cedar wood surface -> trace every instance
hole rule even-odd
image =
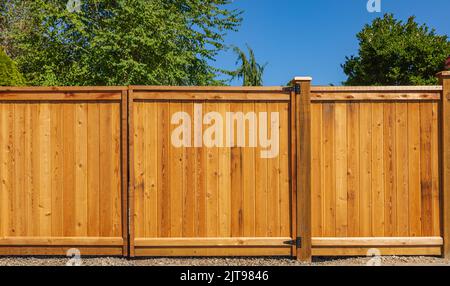
[[[137,87],[124,87],[4,88],[0,89],[0,254],[64,254],[67,249],[76,246],[85,254],[103,255],[126,255],[129,247],[131,255],[221,255],[228,256],[251,255],[297,255],[297,249],[285,243],[297,236],[296,180],[302,176],[296,173],[296,141],[303,139],[292,135],[296,127],[295,110],[300,108],[289,91],[280,87],[248,88],[226,87]],[[441,149],[440,106],[442,87],[323,87],[311,86],[311,188],[311,211],[312,255],[365,255],[370,247],[378,246],[383,254],[441,254],[441,246],[447,240],[440,228],[449,228],[441,220],[441,174],[439,153]],[[280,154],[276,159],[259,159],[259,148],[174,148],[170,143],[170,115],[177,111],[193,112],[193,103],[202,103],[204,113],[215,110],[223,114],[228,111],[280,111]],[[128,247],[128,221],[127,204],[130,208],[130,243]],[[130,170],[130,189],[126,191],[128,166]],[[443,86],[448,91],[448,78]]]
[[[292,255],[292,247],[284,242],[292,240],[289,136],[290,132],[290,93],[281,88],[221,88],[201,89],[183,88],[173,89],[148,87],[133,90],[130,111],[133,118],[131,152],[133,159],[131,171],[132,221],[131,239],[135,245],[134,255],[153,255],[157,256],[188,255],[237,256],[242,255]],[[280,122],[280,151],[278,157],[271,159],[260,159],[261,148],[238,147],[226,148],[174,148],[171,143],[171,132],[176,126],[169,123],[174,112],[184,111],[194,119],[194,104],[202,104],[203,115],[211,111],[219,112],[225,120],[225,112],[268,112],[268,121],[272,112],[279,112]],[[245,135],[248,144],[248,122]],[[177,239],[176,248],[173,239]]]
[[[126,140],[123,121],[122,97],[127,94],[126,89],[118,87],[107,88],[95,87],[65,87],[63,88],[0,88],[0,254],[65,254],[68,248],[77,247],[85,254],[123,255],[127,253],[126,200],[126,190],[123,178],[126,172],[126,153],[121,148]]]
[[[439,122],[439,103],[442,87],[313,87],[311,112],[312,122],[312,213],[312,235],[318,242],[320,238],[358,238],[360,242],[366,237],[441,237],[440,165],[439,160],[440,141]],[[316,255],[327,255],[362,254],[366,249],[352,248],[354,249],[338,248],[339,243],[328,247],[322,245],[312,252]],[[412,249],[400,248],[396,250],[380,248],[384,254],[439,254],[442,242],[427,249],[418,248]]]

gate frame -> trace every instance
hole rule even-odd
[[[294,87],[215,87],[211,86],[205,87],[180,87],[158,86],[128,86],[128,142],[129,182],[128,186],[129,242],[129,257],[136,257],[136,249],[134,204],[135,200],[134,183],[134,165],[133,161],[134,151],[134,125],[133,104],[135,100],[144,100],[148,99],[135,95],[139,91],[169,93],[168,95],[158,95],[148,100],[190,100],[217,101],[226,100],[233,101],[258,100],[259,96],[252,97],[251,92],[257,91],[274,92],[284,92],[290,97],[286,101],[289,105],[289,157],[290,190],[291,210],[291,240],[283,243],[291,245],[291,256],[303,261],[311,261],[311,199],[310,143],[310,89],[312,78],[308,77],[296,77],[292,82]],[[224,93],[222,92],[237,93],[247,93],[245,97],[225,98],[213,93]],[[194,92],[209,93],[197,96],[183,95],[183,92]],[[300,137],[306,143],[299,145]],[[180,96],[173,96],[175,92],[180,92]],[[300,238],[297,234],[302,234]]]

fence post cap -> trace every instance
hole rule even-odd
[[[294,81],[312,81],[312,77],[302,76],[304,77],[294,77]]]
[[[450,77],[450,71],[441,71],[443,72],[439,72],[437,75],[437,77],[441,78],[445,78]]]

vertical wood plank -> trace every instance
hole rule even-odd
[[[385,211],[385,236],[397,236],[397,196],[396,192],[397,186],[396,168],[397,164],[396,159],[396,143],[395,139],[396,132],[395,103],[384,103],[384,132],[383,137],[384,145],[384,185],[385,197],[384,201]]]
[[[7,184],[9,192],[9,201],[8,205],[9,211],[8,230],[6,235],[14,236],[16,231],[16,218],[14,213],[15,209],[15,200],[16,196],[15,189],[15,178],[14,180],[16,174],[15,169],[15,152],[16,154],[15,137],[16,124],[15,115],[15,104],[10,104],[9,107],[8,122],[9,126],[8,131],[8,144],[7,142],[8,154],[7,159],[9,163],[7,168],[8,172],[9,184]]]
[[[14,216],[13,228],[12,231],[14,236],[25,236],[26,234],[25,221],[27,216],[25,206],[26,196],[24,185],[25,157],[24,152],[25,146],[24,142],[25,128],[25,106],[21,104],[15,104],[14,109],[14,144],[15,148],[14,157],[14,186],[13,190],[14,198],[14,206],[13,210]]]
[[[135,171],[135,167],[136,161],[134,148],[135,142],[135,116],[134,111],[135,107],[134,98],[134,92],[132,88],[128,88],[127,104],[128,122],[128,153],[130,157],[128,165],[129,180],[128,184],[127,193],[128,201],[127,208],[128,216],[127,214],[128,224],[128,253],[130,257],[134,257],[135,255],[136,222],[135,211],[136,198],[135,197],[135,184],[136,186],[135,178],[136,176]]]
[[[363,237],[367,237],[372,236],[372,107],[371,103],[361,103],[360,106],[360,149],[360,235]]]
[[[268,160],[260,157],[262,149],[259,143],[255,154],[255,175],[258,179],[256,180],[255,209],[256,214],[259,214],[255,218],[255,232],[256,236],[266,236],[268,232],[268,187]],[[257,114],[267,112],[267,103],[255,102],[255,110]],[[259,124],[262,124],[261,118],[259,118]],[[269,126],[270,122],[266,122],[266,126]]]
[[[431,150],[432,132],[433,112],[431,103],[420,103],[420,173],[421,205],[421,217],[422,229],[421,236],[432,236],[433,232],[432,193],[432,167],[431,158],[432,154]]]
[[[112,160],[111,171],[111,180],[112,186],[111,190],[112,202],[111,208],[112,210],[112,233],[113,237],[121,237],[122,231],[122,213],[121,179],[122,178],[121,169],[121,108],[120,104],[111,104],[112,108],[111,129],[111,134],[110,139],[112,143],[111,156]]]
[[[158,237],[158,206],[159,202],[158,197],[158,167],[156,163],[157,162],[158,142],[158,125],[156,123],[158,119],[157,107],[157,103],[153,102],[141,103],[144,107],[144,130],[143,139],[145,143],[144,157],[145,181],[146,182],[145,186],[143,200],[144,198],[144,207],[142,219],[145,226],[145,231],[144,233],[145,237]]]
[[[348,157],[348,174],[347,178],[348,182],[348,210],[347,214],[348,220],[348,236],[353,237],[360,237],[360,195],[361,191],[360,186],[360,144],[359,135],[361,131],[360,128],[360,120],[359,103],[349,103],[347,106],[347,129],[348,147],[347,151]]]
[[[232,191],[231,186],[231,153],[230,148],[219,148],[219,189],[218,187],[219,195],[219,237],[231,237],[231,195]],[[230,111],[230,103],[220,103],[218,107],[222,118],[226,118],[226,113]]]
[[[76,190],[75,194],[76,200],[75,212],[76,226],[76,235],[84,237],[87,236],[88,208],[88,189],[87,164],[87,113],[87,105],[81,103],[76,105],[76,116],[75,139],[77,143],[75,152],[76,162],[76,171],[75,175],[76,179]]]
[[[109,105],[100,105],[100,146],[102,146],[100,150],[100,201],[100,236],[110,237],[113,236],[113,211],[112,207],[113,201],[113,188],[114,184],[112,179],[114,166],[113,162],[112,153],[114,149],[114,145],[112,137],[112,120],[113,106]]]
[[[431,158],[432,162],[432,204],[433,214],[432,212],[433,220],[433,236],[442,236],[441,229],[441,206],[440,181],[441,177],[440,172],[440,160],[441,156],[440,149],[441,145],[439,140],[441,132],[440,130],[439,113],[439,103],[433,103],[432,106],[432,138],[431,148],[432,150]]]
[[[183,165],[183,237],[191,237],[195,236],[195,231],[196,199],[195,194],[196,182],[196,178],[192,175],[195,174],[195,159],[196,154],[194,148],[184,148],[183,151],[184,164]],[[191,119],[194,118],[194,111],[192,102],[183,103],[183,112],[187,113]],[[190,122],[191,133],[192,132],[193,124],[194,123]],[[192,138],[190,138],[190,143],[192,146]]]
[[[169,237],[171,234],[171,196],[169,178],[170,174],[169,159],[170,138],[169,131],[170,126],[169,115],[169,103],[166,102],[162,103],[158,103],[158,160],[158,197],[160,200],[158,212],[158,221],[160,224],[159,237]]]
[[[40,158],[39,149],[33,149],[33,143],[40,140],[39,133],[40,125],[37,125],[35,129],[32,124],[32,112],[39,109],[40,106],[36,104],[24,104],[25,113],[24,118],[24,148],[23,152],[24,156],[24,177],[20,179],[24,180],[24,200],[25,198],[23,213],[25,226],[25,235],[30,236],[39,235],[40,229],[41,229],[39,224],[41,220],[42,209],[39,208],[40,184],[38,180],[35,185],[34,178],[40,178],[39,168],[32,168],[39,164],[40,166]],[[37,136],[38,140],[33,140],[33,136]],[[33,128],[34,130],[37,132],[33,132]]]
[[[421,213],[421,203],[422,205],[421,194],[420,169],[420,114],[419,103],[408,103],[408,139],[409,173],[409,224],[410,236],[421,236],[422,232],[422,226],[421,222],[422,218]]]
[[[50,122],[51,118],[50,111],[50,107],[48,103],[40,104],[39,121],[40,126],[39,139],[39,161],[40,165],[39,168],[40,172],[39,185],[39,204],[40,208],[39,219],[40,217],[39,226],[40,230],[39,234],[42,236],[51,236],[52,230],[52,211],[51,174],[50,176],[51,168],[51,157],[50,153],[51,141],[50,134],[51,136],[51,127]]]
[[[267,184],[268,188],[267,207],[268,213],[268,231],[267,233],[268,237],[279,237],[279,211],[278,213],[279,205],[279,153],[277,157],[265,159],[268,163],[267,170],[268,174],[267,178],[268,180]],[[274,118],[274,113],[277,113],[278,111],[277,105],[273,103],[268,103],[267,106],[268,122],[269,120],[268,129],[268,135],[272,134],[273,129],[279,129],[279,125],[278,125]],[[261,156],[261,154],[256,154],[256,156],[264,160]]]
[[[75,204],[76,200],[75,193],[75,150],[77,143],[75,139],[75,106],[71,104],[63,105],[63,215],[64,219],[63,224],[63,236],[76,236],[76,222],[74,214],[76,205]]]
[[[63,117],[63,106],[56,104],[50,104],[51,119],[51,144],[51,188],[52,224],[52,236],[57,237],[63,236],[64,218],[63,213],[64,215],[63,195],[64,191],[63,187],[64,173],[64,166],[63,162],[64,158],[64,139],[63,128],[64,124]],[[98,175],[97,173],[96,179],[98,179]]]
[[[396,165],[397,188],[396,192],[397,198],[397,222],[398,228],[397,232],[399,236],[409,236],[409,168],[405,167],[409,165],[408,145],[410,143],[404,138],[408,138],[408,107],[407,103],[395,103],[396,113],[395,139],[396,145]]]
[[[170,140],[172,132],[175,127],[176,126],[171,124],[169,128],[168,144],[169,148],[169,184],[170,194],[171,230],[171,237],[182,237],[182,218],[183,206],[182,202],[183,178],[182,174],[183,168],[183,152],[181,148],[174,147]],[[169,120],[169,123],[174,113],[182,111],[182,107],[181,103],[175,102],[170,102],[168,122]]]
[[[336,173],[336,235],[339,237],[346,237],[348,234],[347,209],[348,205],[347,188],[348,156],[347,155],[347,107],[345,103],[340,103],[335,105],[335,145],[336,155],[335,159]]]
[[[145,166],[143,161],[144,159],[144,115],[145,111],[144,109],[145,103],[140,102],[138,103],[134,103],[134,148],[134,158],[135,170],[134,168],[135,175],[134,196],[135,198],[134,203],[135,207],[134,209],[135,227],[136,231],[135,233],[136,237],[144,237],[144,223],[145,219],[144,214],[144,180]]]
[[[10,122],[10,114],[13,112],[11,104],[0,103],[0,108],[0,209],[1,207],[0,216],[0,236],[5,236],[9,235],[9,228],[10,208],[9,206],[11,189],[10,182],[9,171],[10,167],[9,154],[11,151],[9,147],[9,130],[11,125]]]
[[[333,103],[324,104],[322,113],[323,119],[323,159],[324,193],[323,197],[324,201],[324,207],[323,211],[324,221],[324,226],[323,233],[325,237],[332,237],[336,236],[336,180],[335,157],[335,104]]]
[[[372,180],[371,184],[373,208],[372,209],[372,233],[374,236],[383,237],[384,235],[385,216],[384,209],[384,191],[383,148],[384,144],[383,131],[383,103],[373,103],[372,106],[372,168]]]
[[[42,211],[40,207],[41,185],[40,181],[41,177],[40,172],[40,140],[41,142],[40,134],[41,132],[39,116],[40,112],[40,104],[26,104],[26,120],[25,127],[26,131],[25,138],[26,169],[26,176],[25,181],[27,193],[27,203],[29,210],[27,213],[27,234],[31,236],[39,236],[41,231],[40,222],[43,217],[41,217]]]
[[[311,104],[311,119],[312,123],[311,128],[311,136],[313,144],[311,146],[311,154],[312,158],[311,173],[312,203],[312,233],[313,237],[321,237],[323,234],[323,217],[322,215],[323,211],[322,207],[323,199],[323,194],[322,183],[323,177],[321,172],[322,170],[322,148],[323,144],[322,137],[322,104]]]
[[[87,169],[88,199],[88,225],[87,230],[88,236],[98,237],[100,234],[100,201],[100,168],[103,166],[100,166],[100,135],[99,131],[100,127],[99,108],[99,104],[88,104],[87,111],[87,119],[88,123],[87,130],[88,137],[87,138]]]
[[[243,155],[242,148],[237,147],[237,126],[234,120],[233,125],[233,129],[234,145],[231,149],[231,186],[232,190],[231,197],[231,237],[243,237],[243,190],[242,159]],[[267,228],[266,202],[265,200],[267,192],[266,188],[258,188],[258,181],[256,186],[257,194],[260,192],[260,197],[264,202],[260,205],[263,212],[260,213],[262,222],[266,223],[263,225]],[[242,104],[238,103],[230,103],[230,112],[242,112]],[[262,236],[265,232],[256,219],[256,235]],[[265,165],[264,173],[267,174],[267,165]],[[262,186],[266,187],[266,180],[259,180],[264,181]],[[258,172],[258,164],[256,164],[256,172]],[[264,103],[262,104],[264,111],[265,109]],[[256,207],[258,213],[258,201]]]
[[[206,200],[207,192],[207,148],[195,148],[195,197],[196,195],[195,203],[195,207],[196,211],[195,216],[195,224],[194,224],[196,236],[201,237],[207,237],[207,205],[206,207],[207,199]],[[202,126],[201,121],[203,117],[203,105],[198,103],[194,103],[194,117],[199,119],[200,126]],[[201,130],[196,131],[200,132]]]
[[[291,221],[290,214],[291,209],[290,198],[291,192],[290,188],[289,159],[290,154],[289,149],[289,105],[286,103],[281,103],[277,105],[280,112],[280,181],[279,179],[280,187],[280,236],[285,237],[290,237],[290,231]]]
[[[207,184],[206,205],[207,237],[218,237],[218,223],[219,219],[218,214],[218,148],[214,147],[208,148],[205,146],[207,154],[207,164],[206,168]],[[217,112],[217,103],[208,103],[204,104],[205,120],[211,112]],[[204,123],[205,130],[209,127],[216,123],[212,118],[208,118],[208,121],[213,123],[209,125]],[[215,136],[219,136],[216,133]]]
[[[243,194],[243,211],[244,237],[251,237],[255,236],[255,218],[256,214],[255,209],[256,202],[255,175],[255,160],[259,160],[261,154],[255,152],[255,148],[246,147],[242,149],[242,174],[243,186],[242,190]],[[250,138],[251,134],[257,136],[258,132],[257,130],[258,124],[255,119],[255,124],[253,125],[248,121],[245,122],[245,132],[240,136],[245,136],[246,146],[249,146]],[[253,112],[255,104],[252,102],[242,104],[244,116],[249,112]],[[275,226],[275,222],[278,218],[275,213],[276,211],[274,208],[274,215],[272,218],[274,223],[271,226],[269,223],[269,236],[271,231],[274,231]],[[272,194],[278,191],[278,185],[272,190]],[[252,133],[250,133],[250,129],[253,129]],[[271,181],[275,184],[275,180]],[[275,204],[274,200],[273,204]]]
[[[119,189],[121,197],[121,214],[122,226],[121,233],[123,240],[123,255],[128,257],[129,253],[129,210],[130,206],[128,198],[129,192],[129,188],[128,184],[130,180],[129,176],[130,164],[132,164],[132,160],[130,160],[129,145],[129,131],[128,104],[129,96],[129,90],[122,90],[121,105],[121,112],[120,116],[121,124],[120,130],[121,134],[121,146],[120,144],[121,152],[121,185]]]

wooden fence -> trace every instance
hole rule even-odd
[[[380,254],[450,256],[450,166],[450,72],[442,72],[440,86],[416,87],[310,87],[311,78],[295,78],[293,88],[271,87],[246,88],[240,87],[126,87],[0,88],[0,255],[41,254],[64,254],[70,248],[79,248],[82,255],[164,256],[293,256],[308,261],[312,255],[366,255],[371,248],[377,248]],[[274,153],[268,155],[268,141],[276,133],[280,136]]]
[[[120,88],[1,88],[0,93],[0,254],[5,255],[65,254],[68,248],[77,247],[82,254],[127,255],[126,187],[126,162],[123,158],[123,143],[126,138],[126,109],[122,108],[127,96],[126,89]]]
[[[312,134],[312,221],[313,255],[366,255],[369,248],[377,247],[382,254],[440,254],[442,242],[440,226],[439,163],[439,103],[442,87],[433,87],[316,87],[312,88]]]

